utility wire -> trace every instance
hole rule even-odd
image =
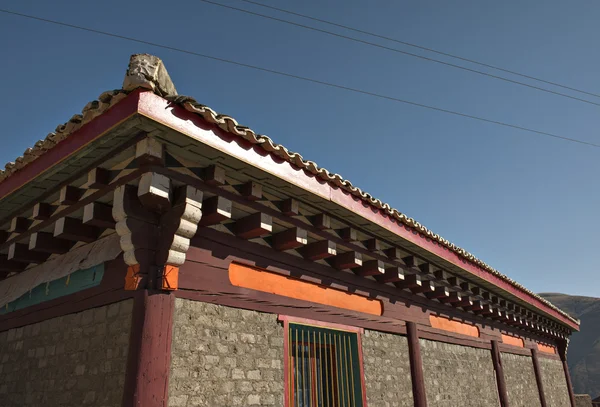
[[[332,83],[262,67],[200,53],[170,46],[126,36],[53,20],[39,17],[3,9],[0,9],[0,12],[35,20],[111,37],[156,47],[234,65],[240,66],[259,71],[322,85],[332,88],[345,90],[351,92],[370,96],[382,99],[401,103],[471,119],[545,136],[594,147],[600,148],[600,144],[597,144],[552,133],[533,129],[500,121],[484,118],[468,114],[406,100],[360,89]]]
[[[416,44],[364,30],[307,15],[292,11],[272,6],[252,0],[239,0],[247,3],[270,9],[291,15],[297,16],[322,23],[351,31],[394,42],[411,47],[453,58],[478,65],[504,72],[514,75],[544,83],[576,92],[600,98],[600,94],[587,91],[575,88],[539,78],[497,66],[485,63],[468,58],[459,56]]]
[[[492,74],[459,65],[420,55],[394,48],[329,31],[279,18],[266,15],[259,13],[209,0],[198,0],[202,2],[237,11],[247,14],[291,25],[336,37],[394,52],[435,63],[455,68],[476,74],[489,77],[511,83],[548,93],[600,107],[600,103],[595,102],[533,85]]]

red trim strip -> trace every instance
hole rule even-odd
[[[139,113],[166,126],[251,165],[261,169],[305,190],[336,203],[441,258],[527,302],[574,329],[579,329],[578,325],[548,306],[538,299],[512,285],[499,277],[468,261],[453,252],[407,226],[400,224],[382,211],[340,189],[332,186],[300,169],[265,152],[262,148],[249,144],[238,137],[226,132],[215,126],[208,123],[198,115],[168,101],[150,92],[140,94]]]
[[[290,398],[289,400],[290,390],[289,388],[290,384],[290,370],[289,341],[289,323],[287,318],[282,319],[279,316],[278,320],[283,322],[284,332],[284,406],[286,407],[290,406]]]
[[[366,387],[365,380],[364,368],[363,357],[362,334],[364,330],[357,334],[357,342],[359,357],[359,365],[361,381],[362,394],[363,406],[367,407]]]

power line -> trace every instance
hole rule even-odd
[[[556,82],[546,80],[497,66],[485,63],[479,61],[449,53],[390,37],[364,30],[307,15],[292,11],[272,6],[255,1],[249,0],[239,0],[247,3],[274,10],[284,13],[304,18],[344,29],[382,39],[394,42],[411,47],[419,49],[471,63],[511,74],[551,85],[584,94],[600,98],[600,94],[595,93],[583,90],[560,84]]]
[[[567,98],[588,104],[600,106],[600,103],[595,102],[537,86],[518,81],[466,67],[409,52],[356,38],[306,25],[297,23],[291,21],[254,12],[244,9],[224,4],[209,0],[198,0],[202,2],[237,11],[247,14],[267,19],[325,34],[355,42],[402,54],[435,63],[451,67],[480,75],[489,77],[544,92]]]
[[[147,45],[221,62],[260,71],[322,85],[333,88],[370,96],[423,108],[488,123],[567,141],[600,148],[600,144],[597,144],[552,133],[533,129],[517,125],[476,116],[433,106],[423,104],[360,89],[332,83],[262,67],[200,53],[170,46],[112,33],[76,25],[16,12],[3,9],[0,9],[0,12],[71,28]]]

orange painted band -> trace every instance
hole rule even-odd
[[[161,288],[165,290],[177,290],[178,288],[179,267],[170,265],[165,265],[163,271],[161,284]]]
[[[367,298],[360,295],[322,286],[262,270],[257,268],[231,263],[229,267],[229,280],[235,286],[241,287],[311,302],[379,316],[382,315],[382,305],[381,301]]]
[[[539,343],[537,343],[537,347],[540,352],[542,352],[552,354],[556,354],[556,348],[553,346],[546,345]]]
[[[439,329],[451,332],[478,338],[480,336],[479,327],[465,323],[458,321],[448,319],[440,316],[430,315],[430,323],[433,328]]]
[[[522,338],[512,336],[508,335],[502,334],[502,343],[509,344],[507,345],[517,346],[523,348],[524,348],[524,342]]]

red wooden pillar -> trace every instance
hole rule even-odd
[[[170,366],[172,327],[174,308],[174,295],[168,292],[143,289],[135,293],[127,368],[122,407],[166,407],[168,403],[168,382],[170,371]]]
[[[534,367],[534,370],[540,399],[541,407],[547,407],[546,399],[545,398],[545,394],[542,381],[542,376],[540,367],[539,362],[538,353],[537,349],[531,349],[532,355],[532,359]]]
[[[493,339],[491,343],[492,347],[492,357],[494,368],[496,373],[496,377],[499,397],[501,407],[509,407],[506,384],[503,369],[501,357],[497,341]]]
[[[424,381],[422,366],[422,360],[417,327],[414,322],[407,322],[406,324],[407,334],[411,372],[412,385],[414,404],[415,407],[427,407],[427,402]]]
[[[575,401],[575,397],[569,370],[567,360],[567,342],[565,341],[558,344],[558,350],[562,363],[566,381],[570,400],[571,404],[571,407],[576,407]]]

